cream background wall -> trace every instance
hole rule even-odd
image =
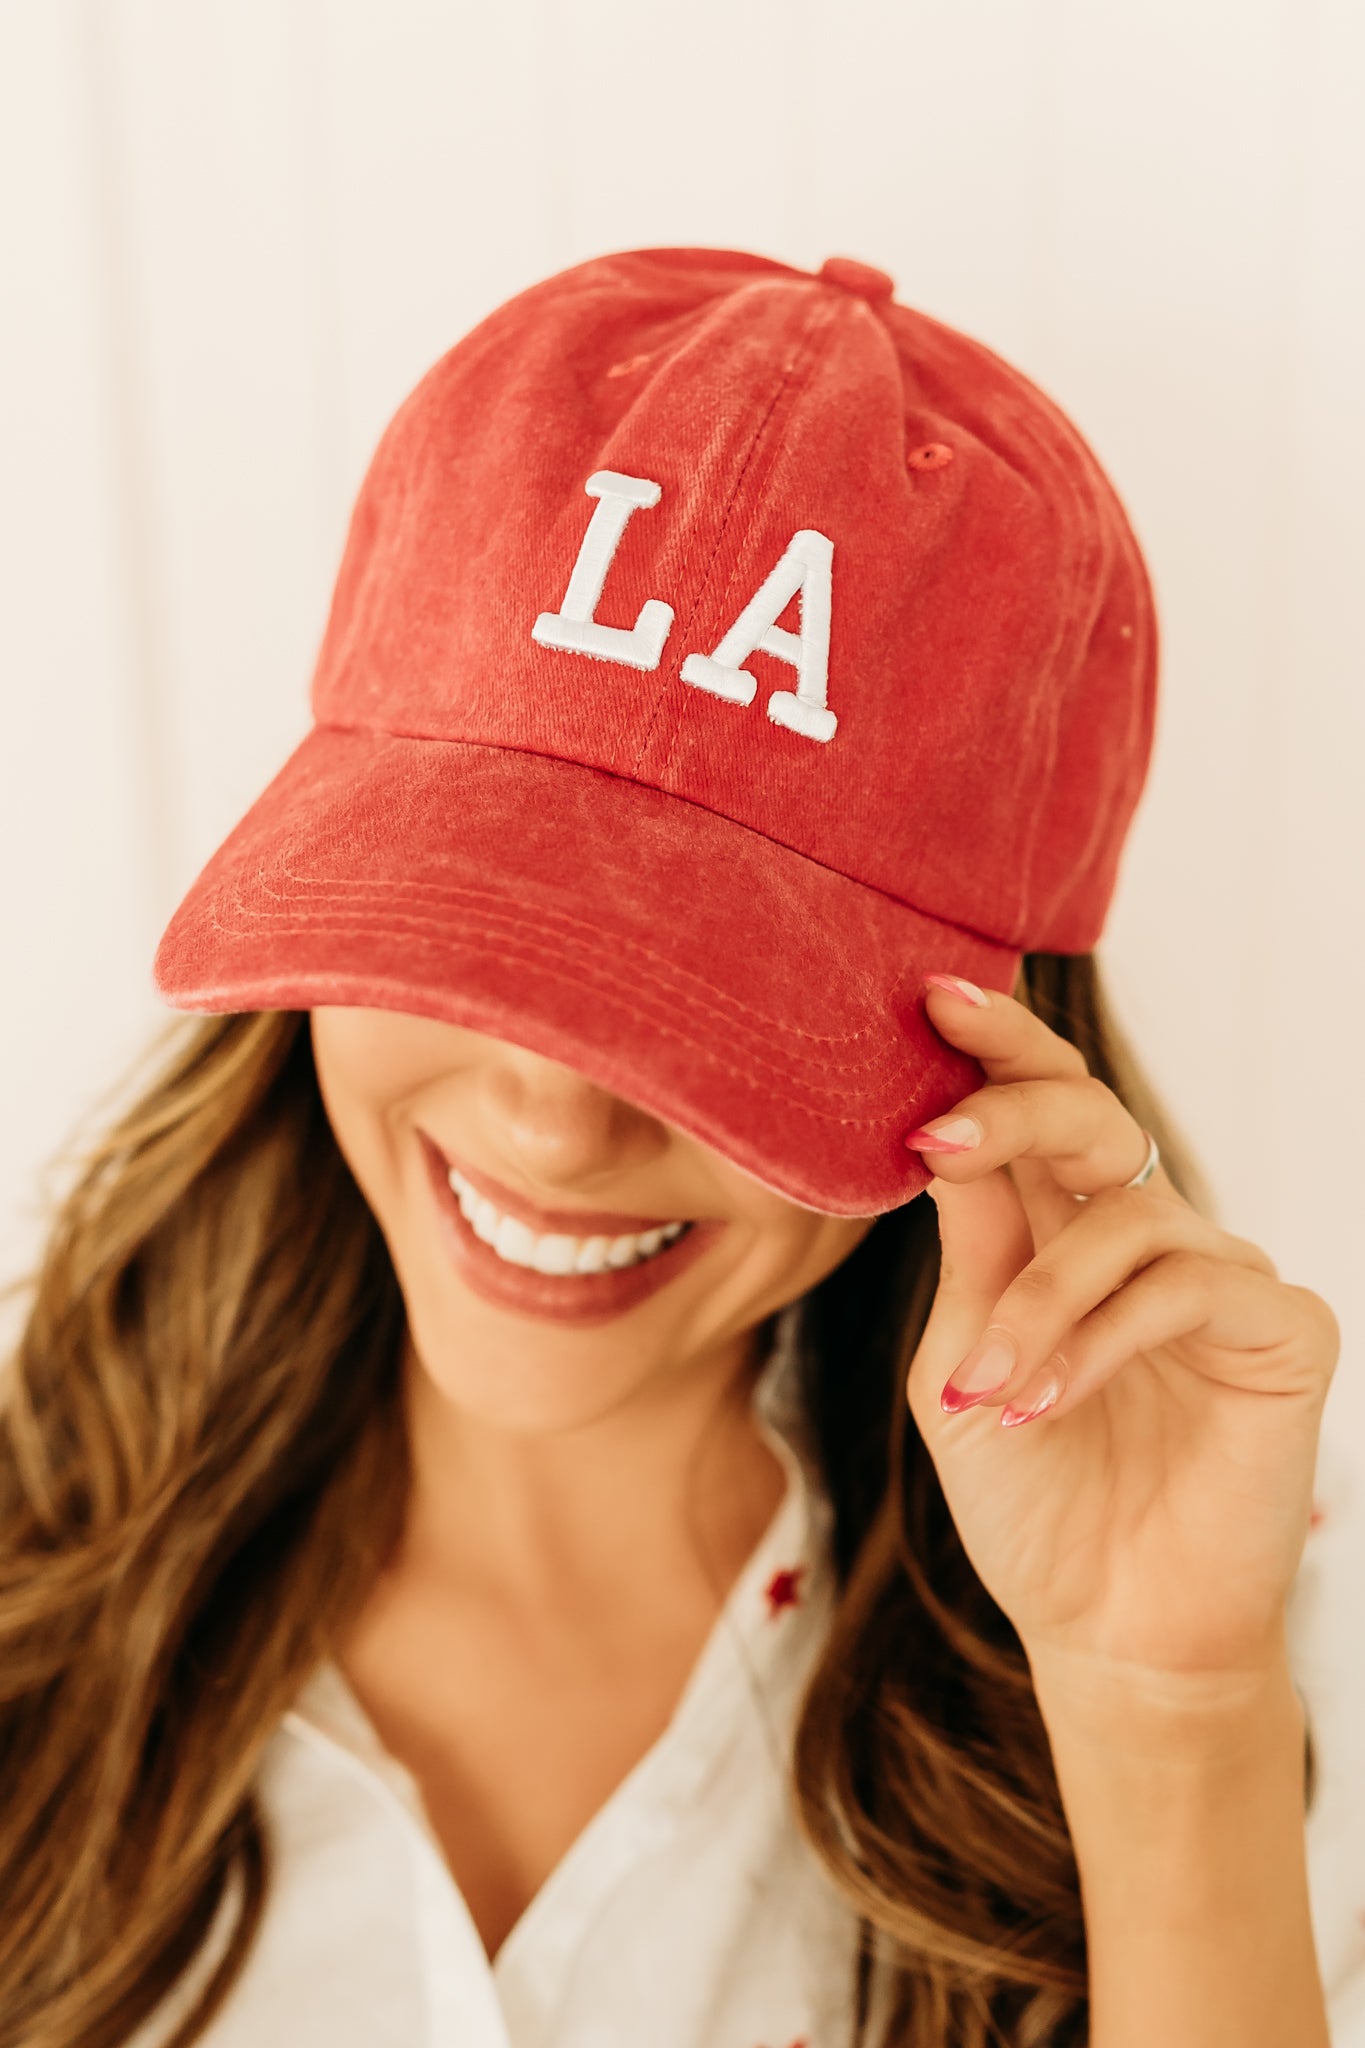
[[[1228,1223],[1333,1302],[1346,1337],[1327,1427],[1365,1465],[1365,1098],[1357,1074],[1364,1005],[1365,606],[1360,600],[1365,421],[1365,132],[1359,119],[1365,19],[1353,0],[762,0],[492,0],[0,0],[0,640],[4,717],[0,727],[0,1274],[18,1273],[37,1243],[41,1168],[160,1020],[147,969],[159,928],[193,873],[306,725],[305,687],[352,495],[382,423],[429,361],[498,301],[550,270],[613,247],[679,241],[750,247],[806,266],[844,252],[892,270],[902,298],[979,334],[1043,382],[1086,429],[1125,495],[1152,563],[1165,626],[1165,701],[1157,756],[1102,952],[1126,1022],[1209,1168]]]

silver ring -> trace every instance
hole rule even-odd
[[[1155,1138],[1144,1130],[1143,1135],[1147,1138],[1148,1148],[1147,1156],[1139,1170],[1128,1182],[1121,1184],[1123,1189],[1137,1189],[1143,1187],[1152,1177],[1160,1161],[1159,1151]],[[1086,1194],[1075,1194],[1074,1199],[1078,1201],[1089,1200],[1090,1196]]]
[[[1128,1182],[1123,1184],[1124,1188],[1135,1189],[1144,1186],[1151,1178],[1159,1163],[1159,1152],[1156,1141],[1149,1133],[1143,1132],[1148,1141],[1148,1151],[1146,1159],[1140,1169]]]

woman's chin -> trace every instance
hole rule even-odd
[[[411,1347],[412,1359],[431,1388],[464,1420],[519,1434],[557,1434],[589,1426],[641,1399],[666,1376],[667,1366],[652,1363],[646,1347],[608,1342],[588,1331],[547,1330],[529,1320],[506,1317],[507,1329],[468,1326],[415,1331]]]

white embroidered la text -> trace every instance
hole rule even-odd
[[[694,651],[682,662],[681,680],[745,707],[756,697],[757,678],[743,665],[756,650],[785,661],[797,670],[796,690],[773,691],[766,707],[771,722],[822,743],[832,738],[838,721],[826,702],[832,596],[833,541],[816,529],[802,529],[794,535],[786,550],[710,655]],[[658,482],[603,470],[590,476],[584,490],[598,501],[578,553],[560,611],[540,613],[532,628],[532,638],[544,646],[650,670],[657,668],[674,616],[673,608],[659,599],[646,600],[632,629],[599,624],[595,614],[614,555],[634,510],[656,506],[663,491]],[[800,631],[794,634],[776,623],[794,597],[798,600]]]

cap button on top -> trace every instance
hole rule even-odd
[[[894,279],[882,270],[853,258],[832,255],[823,262],[817,274],[820,280],[862,298],[871,305],[891,299],[895,290]]]

